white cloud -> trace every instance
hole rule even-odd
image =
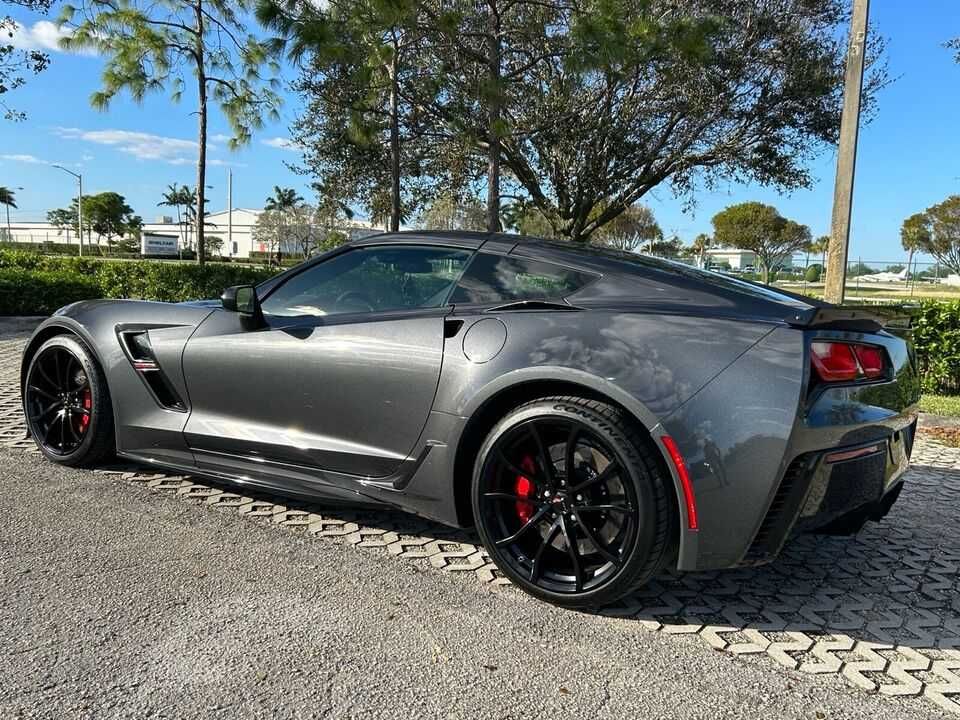
[[[228,134],[218,133],[217,134],[213,134],[210,138],[211,141],[218,143],[225,143],[231,140],[232,136]]]
[[[261,140],[262,144],[272,147],[285,150],[297,152],[303,148],[289,138],[279,137],[274,137],[272,138]]]
[[[29,154],[0,154],[0,159],[10,161],[32,164],[50,164],[49,162],[41,159]]]
[[[64,165],[70,167],[74,166],[79,167],[80,163],[70,163],[62,161],[53,161],[40,158],[31,154],[19,153],[21,154],[0,154],[0,160],[30,164],[45,165]]]
[[[88,131],[77,128],[58,127],[54,130],[60,137],[113,147],[140,160],[160,161],[175,165],[187,164],[195,160],[198,145],[196,141],[157,135],[148,133],[114,129]]]
[[[71,36],[71,31],[67,28],[59,28],[52,22],[45,20],[40,20],[29,27],[14,21],[13,33],[9,43],[15,48],[31,50],[61,51],[58,40]],[[92,51],[83,51],[87,53]]]

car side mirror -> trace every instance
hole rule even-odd
[[[258,323],[262,321],[262,313],[254,285],[239,285],[226,288],[221,295],[221,302],[224,309],[232,312],[236,312],[245,317]]]

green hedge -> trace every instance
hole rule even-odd
[[[0,315],[20,315],[47,314],[75,300],[99,298],[129,298],[175,302],[218,297],[224,288],[232,285],[261,282],[275,274],[276,270],[245,266],[208,263],[204,266],[182,263],[145,261],[114,261],[83,257],[56,257],[15,250],[0,250]]]
[[[929,393],[950,394],[960,394],[960,301],[946,301],[926,300],[921,303],[919,309],[914,312],[913,326],[914,338],[924,391]]]
[[[79,246],[74,244],[51,242],[30,243],[22,242],[0,241],[0,250],[6,250],[55,255],[79,256]],[[116,247],[111,247],[107,245],[84,244],[84,255],[94,257],[122,258],[139,259],[141,256],[139,252],[122,252]]]

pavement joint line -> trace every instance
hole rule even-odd
[[[960,450],[918,437],[903,493],[888,519],[869,525],[854,538],[803,536],[790,542],[778,560],[764,567],[684,574],[664,573],[634,596],[601,611],[602,615],[633,620],[641,630],[699,637],[706,647],[735,656],[764,656],[773,663],[815,677],[835,674],[861,690],[927,703],[960,717],[960,534]],[[443,572],[472,574],[482,585],[508,585],[472,532],[453,529],[395,511],[328,509],[230,486],[219,486],[190,476],[159,473],[125,464],[93,470],[92,474],[247,518],[418,563]],[[19,393],[19,365],[26,337],[0,338],[0,446],[15,451],[38,452],[25,431]]]

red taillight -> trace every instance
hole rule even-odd
[[[818,376],[825,382],[850,382],[862,377],[869,379],[874,379],[885,376],[886,370],[885,354],[882,348],[871,345],[837,342],[816,341],[811,344],[811,361]]]
[[[687,512],[687,520],[688,530],[698,530],[698,521],[695,497],[690,476],[685,462],[674,440],[669,436],[664,435],[660,439],[666,449],[680,481]]]
[[[853,348],[864,374],[869,378],[876,378],[885,375],[885,358],[883,350],[879,347],[866,345],[854,345]]]

